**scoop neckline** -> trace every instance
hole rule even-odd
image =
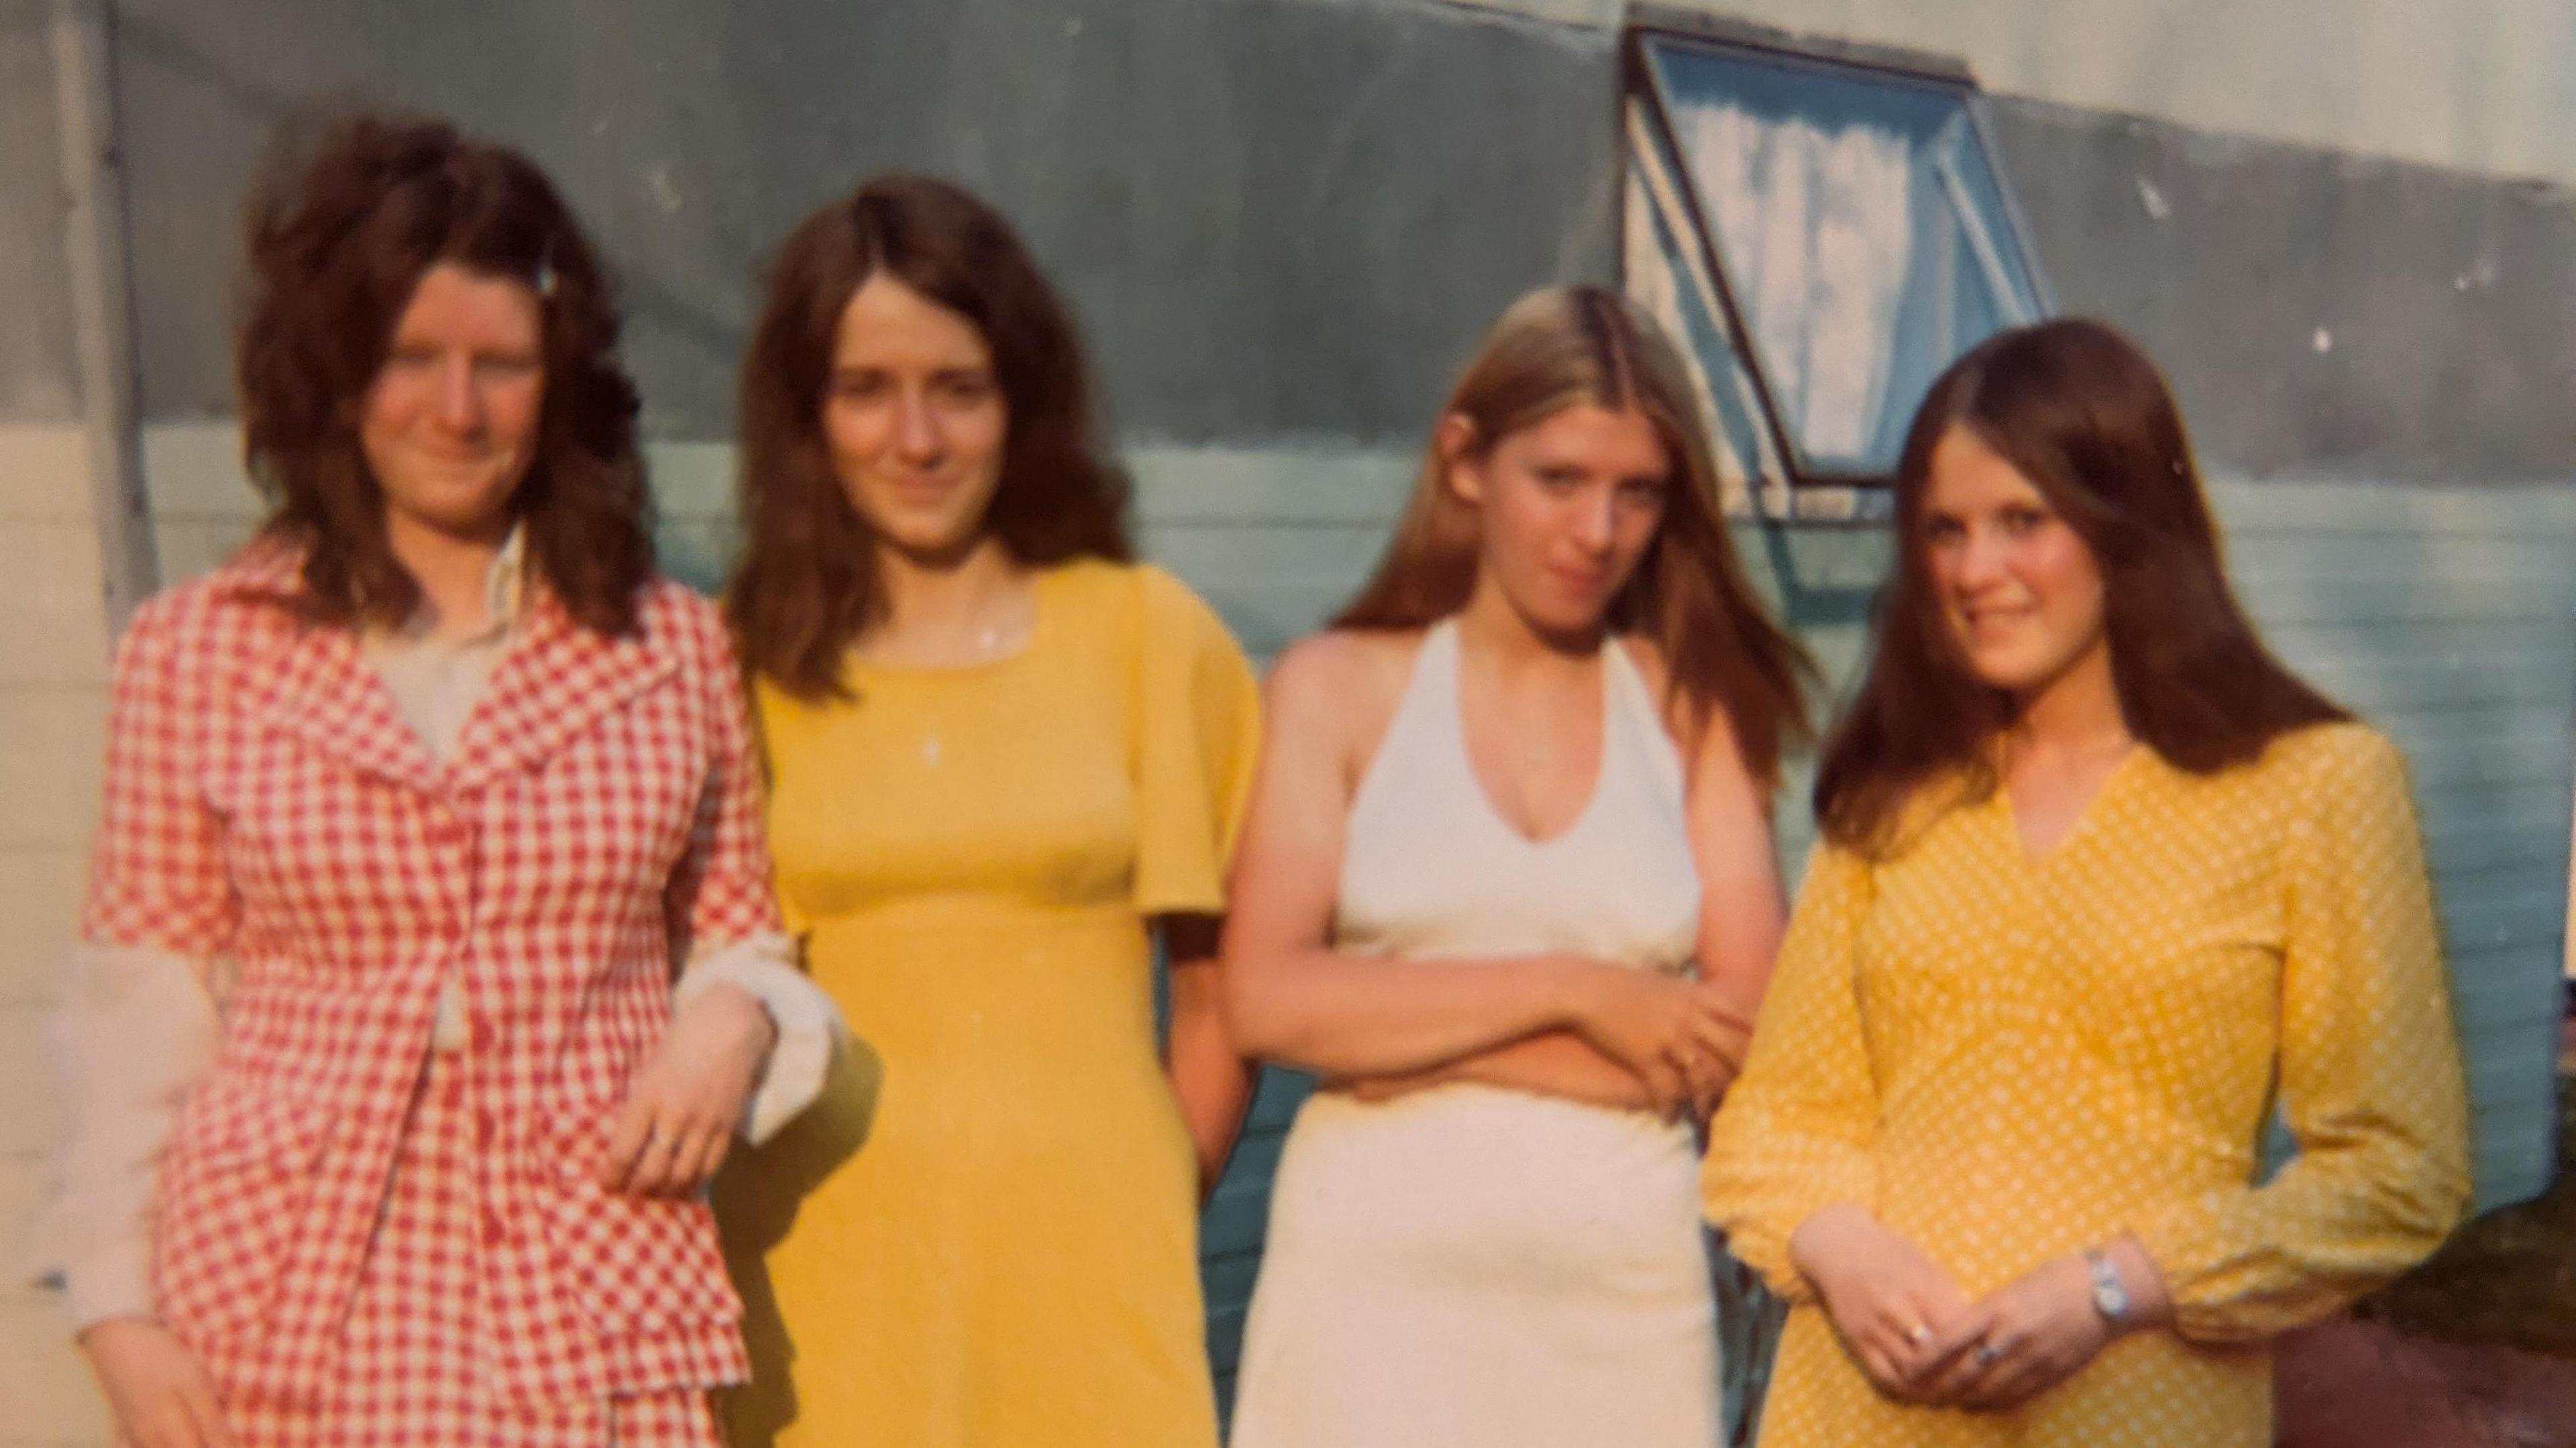
[[[1050,565],[1032,571],[1032,618],[1027,634],[1011,652],[962,664],[925,664],[873,659],[852,647],[847,662],[853,674],[932,680],[976,677],[1003,670],[1035,654],[1050,631],[1057,610],[1052,606],[1055,581],[1063,569]]]

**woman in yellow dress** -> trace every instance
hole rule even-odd
[[[1914,422],[1897,475],[1898,559],[1864,688],[1827,745],[1816,792],[1824,838],[1796,906],[1746,1068],[1716,1120],[1702,1182],[1707,1213],[1793,1306],[1763,1413],[1765,1448],[1856,1445],[2253,1448],[2271,1442],[2269,1338],[2329,1313],[2430,1253],[2467,1202],[2464,1089],[2421,843],[2400,754],[2274,662],[2233,600],[2178,410],[2152,363],[2107,326],[2068,320],[1998,335],[1943,374]],[[2300,1153],[2266,1182],[2254,1178],[2275,1087]]]
[[[1124,478],[1094,441],[1085,363],[1066,310],[999,215],[947,183],[895,176],[823,208],[788,237],[771,271],[740,385],[745,555],[728,599],[767,748],[778,892],[812,970],[874,1055],[725,1183],[718,1199],[750,1308],[756,1383],[728,1409],[736,1444],[1211,1448],[1217,1437],[1196,1267],[1196,1204],[1230,1149],[1250,1082],[1217,1017],[1213,950],[1226,854],[1256,754],[1256,686],[1242,653],[1211,611],[1169,574],[1128,561]],[[1169,963],[1169,1044],[1156,1038],[1156,935]]]

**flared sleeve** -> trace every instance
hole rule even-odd
[[[1132,570],[1135,591],[1132,756],[1138,832],[1133,890],[1135,907],[1143,914],[1222,914],[1227,865],[1250,791],[1259,746],[1259,699],[1255,678],[1241,647],[1207,604],[1169,573],[1146,564]]]

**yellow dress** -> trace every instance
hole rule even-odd
[[[1022,652],[986,665],[931,670],[853,662],[854,699],[804,703],[764,684],[755,693],[772,771],[769,837],[790,928],[805,935],[810,968],[863,1044],[817,1105],[768,1146],[727,1168],[718,1199],[746,1303],[756,1382],[726,1404],[732,1442],[899,1448],[1214,1448],[1216,1431],[1197,1272],[1195,1155],[1159,1062],[1149,917],[1220,910],[1223,862],[1256,759],[1257,692],[1244,657],[1215,615],[1173,577],[1153,568],[1077,561],[1039,574],[1034,628]]]
[[[1855,1445],[2254,1448],[2271,1443],[2269,1336],[2330,1312],[2430,1253],[2467,1202],[2466,1108],[2433,907],[2401,756],[2379,734],[2341,723],[2284,736],[2252,765],[2196,778],[2140,747],[2118,766],[2070,837],[2034,860],[2023,848],[2006,797],[1917,808],[1899,847],[1877,862],[1824,846],[1799,899],[1745,1072],[1718,1115],[1702,1176],[1707,1214],[1792,1307],[1763,1414],[1763,1448],[1851,1448]],[[2042,1262],[2135,1232],[2177,1300],[2176,1330],[2130,1335],[2057,1388],[2006,1415],[1901,1406],[1879,1397],[1844,1351],[1787,1256],[1786,1239],[1812,1212],[1844,1200],[1864,1205],[1981,1296]],[[2303,1150],[2265,1185],[2252,1183],[2277,1067],[2280,1101]]]

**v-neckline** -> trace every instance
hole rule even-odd
[[[2132,741],[2098,782],[2062,833],[2047,845],[2034,849],[2024,832],[2007,777],[1998,766],[1993,800],[2018,862],[2029,871],[2047,867],[2092,833],[2106,801],[2136,767],[2139,757],[2150,752],[2143,741]]]
[[[1507,836],[1533,851],[1553,848],[1578,835],[1589,822],[1600,804],[1610,772],[1613,716],[1610,650],[1617,642],[1607,637],[1595,657],[1599,672],[1600,735],[1594,775],[1582,806],[1564,826],[1551,834],[1536,836],[1524,831],[1498,804],[1478,770],[1468,745],[1462,645],[1454,619],[1446,620],[1450,660],[1448,706],[1459,764],[1483,814]]]

